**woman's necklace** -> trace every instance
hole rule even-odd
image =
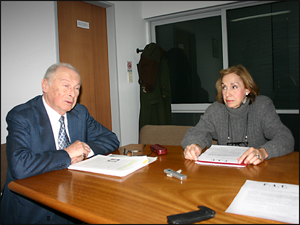
[[[230,113],[228,113],[228,136],[227,145],[232,146],[242,146],[247,147],[248,145],[247,135],[248,125],[248,114],[247,112],[246,127],[246,131],[244,133],[246,132],[245,139],[245,141],[243,142],[231,142],[230,137]]]

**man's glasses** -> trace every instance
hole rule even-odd
[[[248,147],[248,142],[230,142],[226,144],[229,146],[237,146],[244,147]]]

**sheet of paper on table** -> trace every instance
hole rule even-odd
[[[155,161],[158,157],[136,156],[132,156],[132,157],[120,155],[111,155],[105,156],[101,155],[97,155],[93,157],[77,163],[69,166],[68,169],[78,170],[97,173],[108,175],[123,177]]]
[[[125,155],[110,154],[107,156],[112,157],[133,157],[131,156]],[[157,157],[149,157],[148,155],[147,160],[148,158],[148,164],[152,163],[152,162],[156,161]],[[146,157],[143,155],[135,155],[137,156],[133,156],[134,157]]]
[[[230,213],[243,215],[256,217],[278,221],[282,222],[299,224],[299,185],[290,184],[282,183],[262,182],[247,180],[240,190],[239,192],[225,212]]]

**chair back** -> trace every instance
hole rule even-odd
[[[139,136],[139,144],[152,144],[169,145],[180,146],[184,136],[189,128],[193,127],[191,126],[167,125],[146,125],[141,128]]]

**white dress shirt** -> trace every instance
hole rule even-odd
[[[60,126],[59,118],[60,120],[61,115],[58,113],[47,104],[43,95],[42,100],[43,98],[43,103],[45,107],[51,124],[54,138],[55,140],[56,148],[58,151],[58,137]],[[66,117],[65,118],[65,124],[66,132],[69,138],[71,144],[71,140],[69,135],[68,126],[67,114],[66,114],[62,116]]]
[[[44,105],[48,115],[51,125],[53,133],[53,134],[55,140],[56,148],[58,151],[58,137],[60,126],[59,118],[60,120],[61,115],[58,113],[45,102],[44,96],[42,96],[43,102]],[[65,117],[65,124],[66,132],[69,138],[71,144],[71,141],[68,129],[68,125],[67,114],[62,115]],[[90,152],[87,158],[88,158],[94,155],[94,153],[92,149],[90,148],[91,151]]]

